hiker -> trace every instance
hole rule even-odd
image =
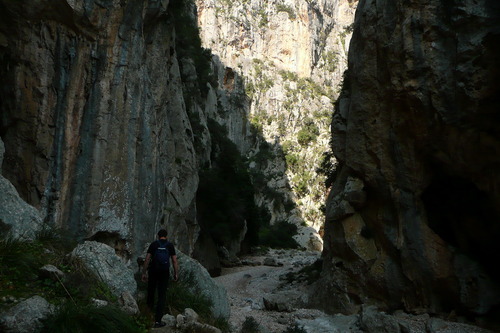
[[[155,300],[155,292],[158,291],[158,296],[155,313],[155,322],[154,327],[162,327],[167,324],[161,321],[166,302],[166,294],[169,278],[169,268],[171,259],[174,271],[173,280],[178,281],[178,265],[176,253],[173,244],[167,240],[168,233],[164,228],[157,232],[158,239],[149,245],[143,267],[142,282],[148,282],[147,295],[147,305],[153,312]]]

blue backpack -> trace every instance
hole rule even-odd
[[[169,259],[170,261],[170,256],[167,245],[170,243],[167,241],[161,242],[163,241],[158,240],[158,247],[155,252],[153,258],[154,267],[156,271],[168,271],[170,266]]]

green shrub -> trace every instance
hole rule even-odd
[[[88,304],[92,297],[110,301],[116,301],[116,297],[112,293],[107,285],[85,267],[79,260],[71,259],[65,255],[70,251],[63,249],[76,242],[67,240],[61,241],[62,234],[57,230],[42,230],[37,239],[31,241],[9,238],[0,239],[0,295],[8,295],[20,297],[28,297],[34,294],[41,295],[51,302],[56,303],[62,303],[69,299],[80,304]],[[38,274],[41,267],[48,264],[54,265],[65,273],[64,282],[47,278],[40,278]]]
[[[254,205],[254,191],[245,160],[234,143],[228,139],[226,129],[213,120],[209,120],[208,124],[212,139],[212,168],[203,169],[200,173],[200,181],[197,196],[197,203],[200,225],[203,230],[209,233],[217,245],[226,245],[242,231],[245,221],[250,229],[254,223],[251,212]]]
[[[279,221],[272,225],[268,225],[261,228],[259,232],[259,242],[261,245],[268,246],[274,248],[298,248],[299,246],[297,242],[292,237],[297,234],[297,226],[293,224],[288,223],[285,221]]]
[[[293,72],[285,70],[280,70],[279,73],[281,76],[283,80],[293,81],[297,81],[299,79],[297,74]]]
[[[252,115],[250,119],[251,130],[255,137],[256,136],[262,136],[264,119],[265,118],[264,114],[259,112],[259,113]]]
[[[212,316],[211,308],[212,304],[211,300],[200,292],[200,290],[193,290],[195,285],[193,277],[190,274],[182,276],[177,282],[170,282],[167,291],[167,302],[173,313],[182,313],[187,308],[192,308],[204,321],[209,320]]]
[[[67,302],[59,308],[56,313],[45,321],[42,333],[50,333],[54,332],[63,333],[72,333],[76,332],[81,333],[143,333],[148,331],[144,328],[137,324],[133,317],[128,315],[118,308],[112,306],[98,307],[90,305],[82,306],[77,306],[70,302]]]
[[[175,28],[177,32],[175,41],[178,58],[188,58],[193,60],[196,70],[198,82],[198,88],[204,97],[208,92],[207,84],[216,85],[216,79],[212,70],[211,61],[212,54],[210,49],[203,48],[197,23],[194,19],[195,15],[190,15],[189,11],[194,9],[193,1],[177,0],[172,0],[169,4],[170,18],[174,22]],[[186,78],[183,78],[183,82],[187,82]]]
[[[249,81],[245,83],[245,93],[249,98],[250,100],[253,99],[254,95],[255,95],[256,89],[252,81]]]
[[[63,229],[54,227],[44,224],[41,230],[37,232],[35,236],[36,242],[40,243],[44,248],[62,255],[67,253],[74,249],[77,244],[77,242],[71,235],[68,230]]]
[[[36,271],[40,266],[41,262],[41,255],[35,255],[42,250],[36,243],[7,236],[7,237],[0,240],[0,276],[4,277],[8,276],[13,279],[22,280],[29,279]]]
[[[252,158],[253,161],[260,165],[264,165],[268,163],[267,162],[276,158],[276,155],[271,144],[270,144],[266,141],[262,141],[259,146],[259,150]]]
[[[285,12],[287,13],[290,20],[293,20],[297,17],[293,8],[287,5],[283,4],[278,4],[276,5],[278,13],[279,12]]]
[[[315,123],[310,119],[306,119],[304,123],[305,123],[303,127],[297,134],[297,139],[299,144],[303,146],[305,146],[312,142],[316,139],[319,134],[319,129]]]
[[[211,309],[213,304],[211,300],[201,292],[201,290],[197,288],[192,275],[188,274],[183,276],[176,282],[171,282],[167,290],[167,304],[172,314],[181,313],[187,308],[193,309],[200,317],[201,321],[221,329],[224,333],[229,331],[229,324],[227,320],[223,318],[218,318],[214,317]]]
[[[325,181],[324,183],[326,188],[329,188],[333,183],[335,179],[335,172],[337,168],[337,164],[336,162],[332,151],[328,151],[323,153],[321,158],[320,165],[317,169],[316,172],[325,176]]]
[[[305,171],[303,172],[295,175],[292,180],[294,184],[294,186],[296,193],[299,197],[304,197],[308,192],[309,194],[310,185],[309,183],[312,178],[312,174],[309,172]]]
[[[286,165],[290,168],[294,169],[298,164],[300,158],[298,154],[294,153],[290,153],[285,156]]]
[[[263,28],[267,26],[269,22],[268,16],[264,9],[259,9],[257,12],[257,13],[260,17],[260,18],[259,25],[258,23],[259,28]]]
[[[334,72],[336,69],[338,65],[339,60],[338,59],[338,55],[337,53],[332,51],[328,51],[323,55],[325,66],[327,71],[332,72]]]

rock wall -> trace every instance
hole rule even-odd
[[[390,310],[401,308],[411,311],[446,312],[454,310],[460,313],[480,315],[491,314],[500,301],[500,273],[495,257],[499,252],[500,222],[500,120],[498,113],[500,102],[500,75],[496,60],[500,55],[500,5],[495,1],[384,1],[362,0],[358,6],[349,54],[349,65],[332,124],[332,148],[339,162],[333,187],[328,198],[325,232],[324,269],[322,294],[316,299],[331,311],[355,312],[361,303],[375,303]]]
[[[242,149],[250,158],[252,172],[260,177],[259,181],[265,184],[265,191],[260,191],[256,198],[259,205],[270,212],[272,223],[284,221],[296,224],[299,228],[298,244],[311,249],[322,250],[322,241],[318,234],[323,225],[324,217],[321,207],[326,197],[323,175],[317,172],[324,152],[328,150],[329,135],[328,131],[333,103],[338,95],[338,88],[347,63],[347,46],[350,39],[353,19],[357,1],[334,0],[330,1],[273,0],[227,1],[197,0],[197,15],[204,47],[209,48],[227,66],[220,89],[225,94],[231,91],[230,100],[239,99],[248,104],[248,116],[253,130],[259,134],[255,145]],[[235,77],[241,86],[233,86]],[[224,98],[218,98],[224,106]],[[236,138],[242,135],[232,135]]]
[[[183,251],[190,253],[197,236],[195,197],[198,181],[198,159],[193,146],[193,132],[186,110],[182,88],[190,82],[182,81],[175,43],[176,34],[169,9],[177,2],[164,0],[136,1],[40,1],[0,1],[0,86],[0,135],[5,143],[3,175],[13,183],[23,199],[40,210],[45,218],[45,223],[70,229],[78,239],[91,238],[116,245],[123,243],[129,253],[140,253],[144,243],[152,239],[160,226],[166,226],[171,232],[171,237]]]

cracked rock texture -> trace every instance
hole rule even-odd
[[[1,127],[0,134],[5,144],[3,174],[17,189],[22,199],[39,209],[48,224],[69,228],[79,240],[93,236],[101,241],[124,245],[124,253],[139,253],[145,242],[153,238],[158,227],[167,225],[172,232],[170,236],[182,250],[191,253],[198,231],[195,216],[195,193],[198,185],[197,160],[193,145],[193,134],[186,110],[178,61],[175,46],[175,30],[169,18],[169,1],[57,1],[0,1],[0,54],[2,61],[0,71]]]
[[[324,305],[332,311],[355,312],[361,303],[374,302],[386,309],[404,308],[409,311],[448,312],[454,308],[461,313],[488,315],[500,302],[499,282],[500,274],[496,258],[500,250],[500,172],[500,120],[498,113],[500,102],[500,74],[496,59],[500,56],[500,5],[495,1],[380,1],[364,0],[359,2],[349,54],[349,65],[332,124],[332,148],[339,163],[334,184],[328,199],[325,231],[324,272],[321,287]]]

